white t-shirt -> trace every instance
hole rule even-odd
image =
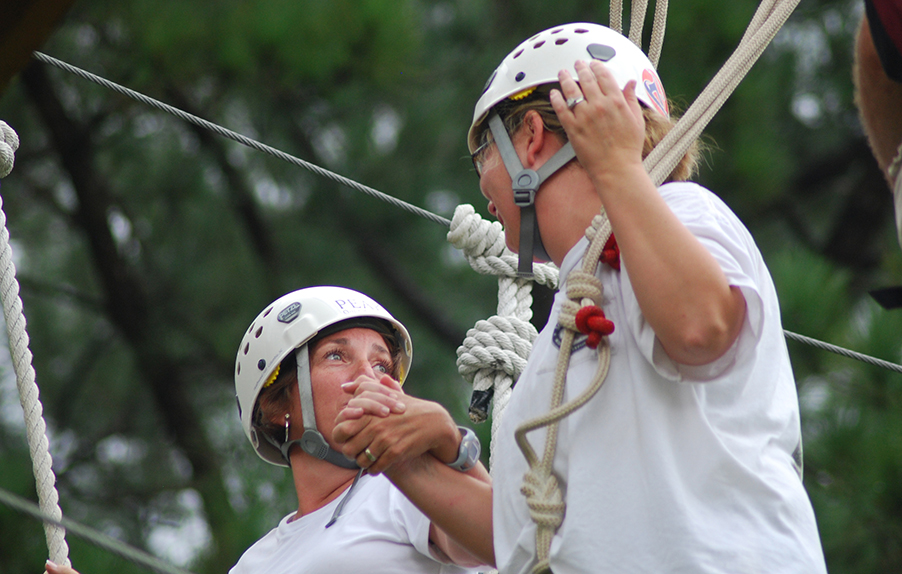
[[[382,475],[374,477],[363,475],[336,522],[330,528],[325,527],[345,494],[325,506],[292,522],[287,521],[294,513],[283,518],[277,526],[248,549],[231,570],[229,574],[358,574],[362,572],[369,574],[425,573],[432,574],[462,574],[470,571],[440,562],[429,552],[429,520]]]
[[[747,316],[739,338],[725,356],[705,367],[680,367],[667,356],[641,314],[624,264],[620,273],[603,264],[597,273],[604,285],[603,311],[615,325],[610,369],[603,387],[584,407],[560,422],[554,468],[564,488],[566,515],[552,543],[550,561],[554,574],[583,573],[806,573],[826,573],[814,513],[799,476],[801,445],[797,394],[780,321],[780,312],[773,283],[751,235],[724,203],[706,189],[690,182],[663,185],[659,191],[675,214],[715,257],[732,285],[741,288],[747,304]],[[555,299],[549,320],[535,344],[527,366],[513,392],[496,436],[493,509],[495,554],[502,574],[527,572],[535,560],[535,529],[519,486],[528,467],[513,437],[517,425],[548,412],[556,358],[557,321],[566,287],[562,286]],[[565,402],[586,389],[597,368],[597,352],[586,347],[584,335],[576,339],[568,373]],[[584,239],[568,253],[561,268],[561,278],[580,263],[589,243]],[[545,429],[526,435],[536,451],[542,453]]]

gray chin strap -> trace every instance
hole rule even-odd
[[[535,210],[535,197],[542,183],[576,156],[571,144],[567,142],[561,149],[536,171],[524,168],[516,152],[502,120],[495,111],[490,113],[489,120],[489,127],[503,162],[511,178],[515,204],[520,208],[520,224],[518,276],[528,278],[533,276],[532,264],[534,257],[547,262],[551,260],[543,244],[538,226]]]
[[[305,429],[301,438],[296,440],[284,442],[280,447],[283,458],[290,464],[289,451],[295,445],[300,445],[303,451],[317,458],[343,468],[352,469],[360,468],[356,461],[347,459],[343,454],[331,448],[323,436],[317,429],[313,401],[308,352],[306,344],[295,351],[299,397]]]

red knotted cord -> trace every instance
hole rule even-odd
[[[603,249],[600,257],[600,261],[607,264],[617,271],[620,271],[620,251],[615,238],[613,234],[611,234],[606,243]]]
[[[591,348],[596,349],[604,336],[610,335],[614,330],[614,326],[613,322],[607,319],[602,309],[598,306],[593,305],[581,308],[577,313],[575,317],[575,323],[579,331],[588,336],[587,345]]]

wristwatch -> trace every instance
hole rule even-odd
[[[481,452],[481,445],[478,438],[472,430],[465,427],[459,426],[458,428],[461,434],[461,441],[458,456],[456,460],[448,465],[458,471],[465,472],[475,467],[479,459]]]

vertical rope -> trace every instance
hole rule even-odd
[[[566,509],[562,490],[553,468],[559,422],[586,404],[600,389],[607,375],[610,364],[610,344],[605,336],[597,348],[598,366],[592,380],[586,390],[568,403],[562,405],[570,361],[572,344],[578,329],[574,318],[583,307],[602,304],[603,286],[595,274],[603,248],[611,234],[610,223],[603,208],[585,232],[590,242],[581,268],[572,270],[566,280],[567,300],[563,306],[557,323],[563,328],[552,388],[550,409],[548,413],[522,423],[515,431],[516,441],[530,468],[524,476],[521,491],[526,497],[531,518],[536,524],[536,563],[532,570],[533,574],[550,572],[550,548],[554,536],[563,521]],[[547,426],[545,442],[542,456],[540,460],[526,437],[527,433]]]
[[[665,32],[668,6],[668,0],[656,0],[655,7],[655,12],[651,39],[648,54],[649,59],[655,67],[657,69],[662,51]]]
[[[646,158],[644,164],[655,184],[660,185],[673,170],[691,144],[700,134],[733,91],[773,38],[798,4],[799,0],[767,0],[761,3],[738,47],[724,65],[689,108],[677,124]]]
[[[631,7],[631,15],[629,35],[629,39],[637,46],[642,49],[642,34],[644,26],[644,21],[647,10],[648,0],[633,0]]]
[[[609,27],[615,31],[622,34],[622,15],[623,9],[622,0],[610,0],[609,17]]]
[[[32,460],[40,508],[47,515],[58,521],[62,518],[62,512],[58,504],[59,499],[55,484],[56,479],[53,471],[48,439],[32,362],[32,354],[28,347],[29,339],[26,329],[26,323],[10,245],[5,213],[2,208],[2,197],[0,197],[0,268],[0,290],[11,354],[17,378],[17,384],[26,424],[26,434]],[[50,559],[58,564],[69,565],[68,548],[65,538],[65,529],[57,525],[45,523],[44,527]],[[4,142],[0,147],[6,146],[14,152],[18,145],[18,138],[5,122],[0,122],[0,129]],[[5,176],[12,168],[12,157],[7,165],[0,165],[0,172]],[[0,149],[0,156],[7,157]]]

